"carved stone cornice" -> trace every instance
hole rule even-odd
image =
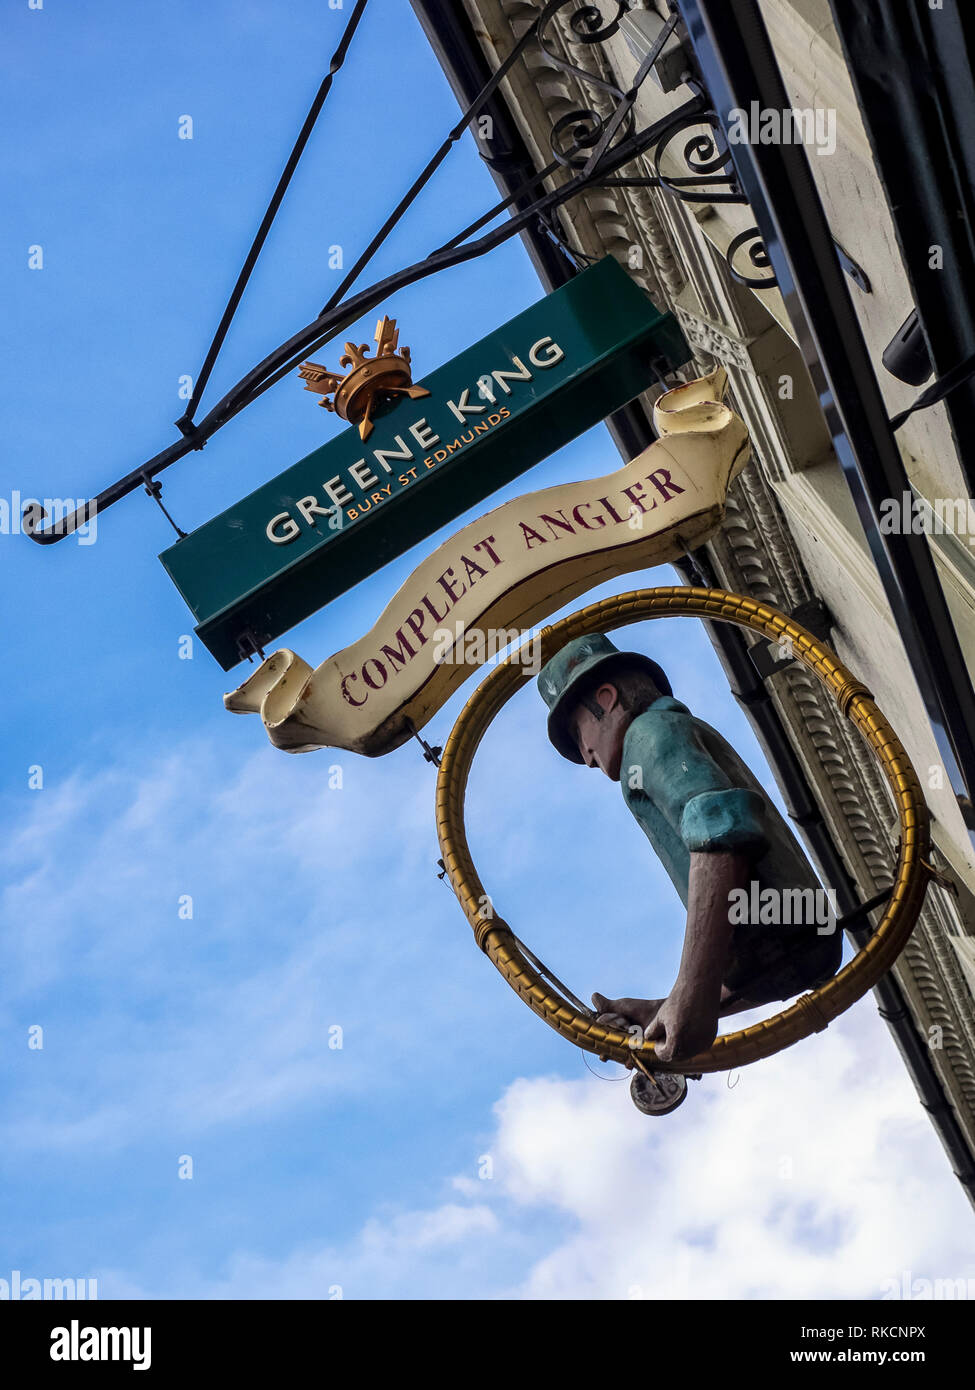
[[[864,898],[888,886],[896,856],[895,814],[887,789],[852,725],[840,716],[813,675],[798,664],[773,677],[769,685],[781,717],[788,728],[834,839]],[[910,1001],[920,1032],[938,1045],[938,1068],[970,1137],[975,1137],[975,1015],[969,983],[949,938],[967,932],[953,900],[937,887],[931,887],[918,925],[893,971]],[[721,582],[730,589],[751,593],[784,609],[813,596],[791,544],[781,514],[759,466],[751,464],[735,486],[734,518],[709,548]]]

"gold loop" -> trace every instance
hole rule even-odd
[[[543,663],[574,638],[660,617],[689,616],[733,623],[759,632],[774,642],[791,641],[794,656],[820,679],[874,752],[894,796],[901,826],[896,879],[881,922],[862,950],[830,981],[772,1018],[716,1039],[708,1051],[674,1065],[655,1060],[653,1043],[644,1041],[638,1054],[657,1071],[712,1072],[741,1066],[771,1055],[824,1028],[873,986],[890,968],[905,945],[920,911],[929,878],[924,862],[929,852],[929,815],[916,774],[905,751],[867,689],[842,664],[834,652],[782,612],[752,598],[724,590],[681,586],[632,591],[595,603],[544,629],[540,637]],[[436,812],[441,855],[452,887],[481,946],[510,985],[543,1020],[582,1049],[623,1062],[634,1056],[630,1038],[579,1013],[555,993],[523,954],[509,930],[491,932],[500,920],[484,922],[481,906],[487,897],[469,851],[463,814],[466,785],[475,751],[495,715],[533,674],[513,654],[481,683],[465,705],[446,743],[437,781]]]

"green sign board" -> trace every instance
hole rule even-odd
[[[376,414],[373,431],[365,442],[353,426],[163,552],[159,557],[194,615],[197,634],[225,670],[268,643],[645,390],[655,378],[650,362],[678,365],[690,356],[674,318],[658,311],[614,259],[605,258],[421,380],[429,395],[420,399],[401,398]]]

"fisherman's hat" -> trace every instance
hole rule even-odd
[[[609,681],[613,670],[623,667],[640,669],[649,676],[663,695],[672,695],[672,690],[668,678],[658,664],[641,653],[621,651],[603,634],[596,633],[572,640],[550,659],[541,670],[537,682],[540,693],[550,711],[547,726],[549,739],[555,748],[568,760],[582,765],[583,760],[567,722],[578,701],[577,691],[597,673]]]

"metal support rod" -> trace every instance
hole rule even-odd
[[[803,356],[817,391],[830,433],[925,707],[949,781],[975,844],[975,694],[925,535],[881,534],[879,519],[882,502],[909,492],[909,483],[864,339],[802,144],[736,144],[733,151],[738,174],[758,224]],[[791,107],[756,0],[677,0],[715,111],[727,126],[731,110],[770,109],[780,111]]]

